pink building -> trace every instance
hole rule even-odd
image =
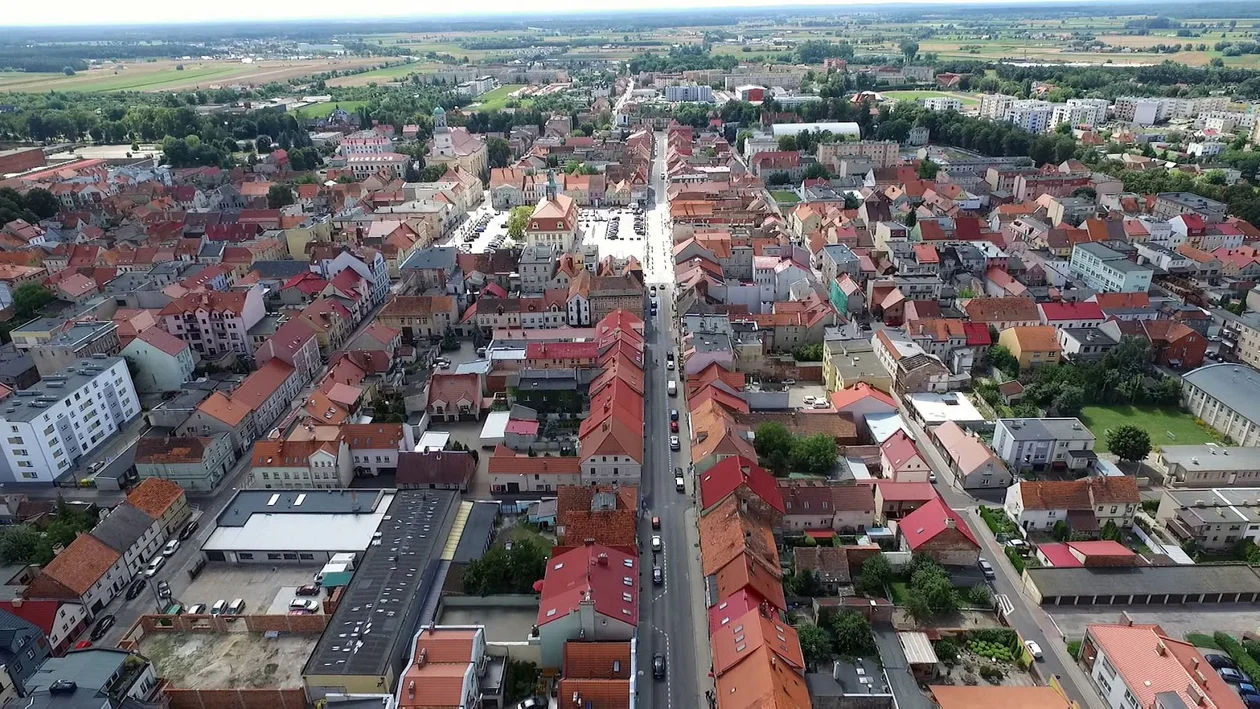
[[[211,358],[230,352],[242,355],[252,355],[248,331],[266,315],[261,284],[247,290],[222,292],[214,291],[187,294],[168,303],[159,313],[165,330],[187,343],[201,356]]]

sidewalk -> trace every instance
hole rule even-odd
[[[698,507],[692,506],[687,510],[685,527],[688,546],[689,575],[691,582],[690,597],[692,605],[698,693],[701,699],[699,706],[703,709],[709,709],[709,704],[704,697],[715,696],[715,685],[711,674],[712,664],[712,656],[708,624],[709,616],[706,605],[705,584],[700,557],[698,522]]]

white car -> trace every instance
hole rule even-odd
[[[817,399],[815,396],[806,396],[802,399],[804,406],[808,407],[812,407],[816,403]]]
[[[1028,650],[1033,659],[1038,660],[1043,660],[1043,652],[1037,643],[1031,640],[1028,640],[1023,643]]]
[[[166,562],[166,557],[162,556],[157,556],[151,560],[145,569],[144,574],[148,577],[154,577],[156,574]]]
[[[293,599],[289,605],[289,611],[304,611],[308,613],[316,613],[319,609],[319,605],[316,601],[307,599]]]
[[[653,552],[659,552],[663,550],[663,543],[661,537],[658,535],[653,535],[651,538],[651,548]]]
[[[162,556],[169,557],[176,553],[180,547],[180,541],[177,539],[172,539],[167,542],[162,551]]]

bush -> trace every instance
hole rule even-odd
[[[976,655],[996,661],[1009,662],[1013,662],[1015,657],[1009,646],[977,640],[973,640],[968,646],[969,650]],[[983,666],[981,673],[983,677]]]
[[[1224,632],[1217,632],[1212,636],[1218,647],[1224,651],[1237,663],[1240,670],[1251,677],[1260,677],[1260,665],[1244,648],[1235,638]]]
[[[980,585],[971,587],[966,594],[967,599],[973,606],[982,607],[992,607],[993,603],[992,597],[987,587]]]
[[[1080,650],[1082,645],[1082,640],[1072,640],[1067,643],[1067,649],[1070,656],[1074,659],[1079,659]]]
[[[980,673],[981,677],[993,684],[998,684],[1005,676],[1005,672],[1000,668],[991,664],[985,664],[980,669]]]
[[[1013,547],[1005,547],[1005,552],[1008,558],[1018,573],[1022,574],[1026,567],[1026,562]]]
[[[953,665],[957,662],[959,655],[959,650],[957,645],[950,639],[942,639],[935,644],[935,651],[938,658],[947,664]]]

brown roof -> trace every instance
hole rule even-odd
[[[467,451],[427,451],[425,452],[401,452],[398,456],[396,479],[397,485],[425,485],[434,484],[466,486],[475,472],[477,463],[473,458],[472,453]]]
[[[976,322],[1040,321],[1040,316],[1036,304],[1032,299],[1018,296],[995,298],[975,298],[968,300],[964,306],[965,311],[971,321]]]
[[[127,495],[127,501],[148,514],[155,519],[159,518],[174,504],[184,497],[184,490],[177,484],[168,480],[153,478],[146,478]]]
[[[1092,508],[1088,492],[1082,481],[1026,481],[1020,481],[1020,492],[1025,509],[1036,510],[1088,510]]]
[[[378,449],[398,450],[399,443],[404,437],[403,424],[378,423],[368,424],[342,424],[341,429],[342,440],[346,442],[351,450]]]
[[[102,577],[119,558],[119,553],[89,534],[81,534],[44,568],[42,573],[81,597]],[[145,482],[154,480],[149,478]]]
[[[561,486],[557,492],[557,525],[558,543],[562,546],[576,546],[590,539],[600,544],[619,547],[637,547],[636,527],[638,506],[637,489],[633,487],[603,488],[599,489],[585,486]]]
[[[177,356],[189,347],[187,343],[155,327],[150,327],[140,332],[136,337],[171,356]]]
[[[852,581],[852,576],[846,549],[833,547],[795,547],[794,551],[795,567],[797,573],[807,570],[812,570],[816,572],[823,583],[848,583]]]
[[[195,437],[147,437],[141,437],[137,446],[135,457],[136,463],[160,464],[165,463],[203,463],[206,448],[213,445],[215,439]]]
[[[428,315],[440,312],[453,314],[455,310],[454,300],[452,296],[405,296],[393,295],[380,312],[381,317],[396,316],[410,317],[422,315]]]
[[[1101,476],[1088,478],[1084,480],[1088,487],[1093,504],[1134,504],[1140,502],[1141,498],[1135,478],[1131,476]]]
[[[518,455],[501,444],[494,451],[488,462],[488,474],[534,474],[557,475],[578,475],[580,471],[580,459],[575,456],[536,456]]]
[[[234,401],[222,392],[215,391],[198,406],[198,410],[232,427],[238,426],[252,410],[249,406],[243,403]]]
[[[1058,330],[1053,326],[1024,326],[1009,328],[1019,345],[1021,351],[1038,352],[1057,352],[1062,350],[1057,338]]]
[[[737,412],[733,414],[735,422],[754,429],[765,423],[780,423],[799,435],[809,435],[824,433],[832,436],[840,443],[858,443],[857,427],[849,414],[830,412],[809,413],[795,412],[759,412],[745,413]]]
[[[564,646],[562,674],[567,679],[630,679],[630,644],[626,642],[587,642],[567,641]]]
[[[273,395],[288,378],[294,373],[295,369],[292,365],[278,358],[273,358],[243,380],[241,384],[232,392],[232,399],[236,403],[248,406],[250,410],[256,410]]]
[[[777,569],[779,565],[773,534],[769,526],[740,510],[740,503],[735,497],[730,497],[699,520],[699,528],[703,571],[706,576],[713,574],[740,555],[746,552],[759,559],[773,569]]]

